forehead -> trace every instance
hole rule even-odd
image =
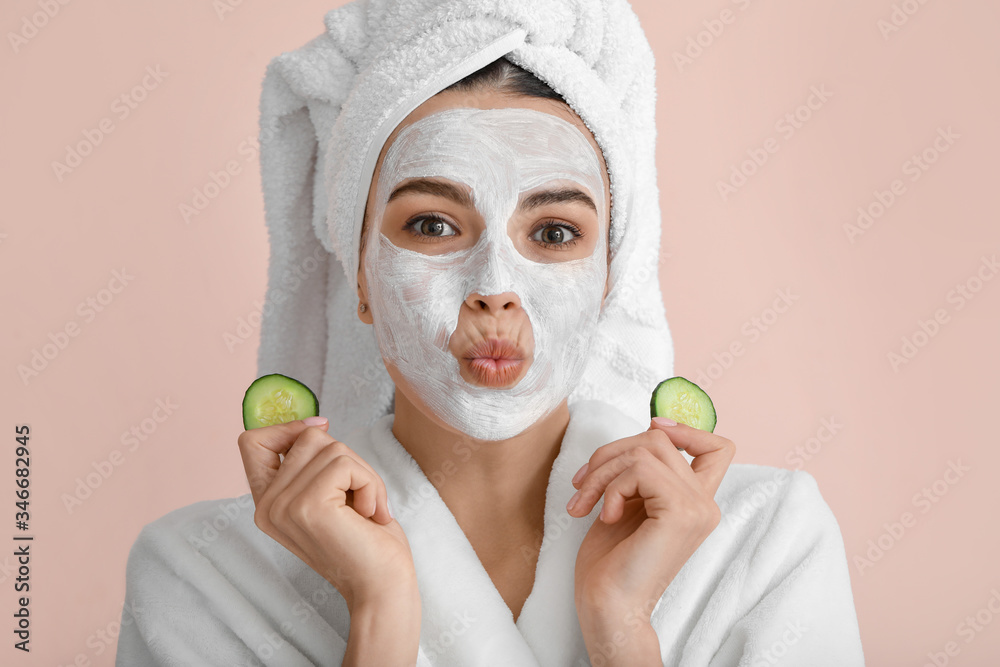
[[[554,116],[572,125],[590,145],[600,165],[601,176],[606,194],[610,191],[610,182],[603,154],[596,140],[582,119],[568,105],[555,100],[530,96],[505,94],[492,89],[483,89],[472,91],[443,91],[431,97],[411,112],[393,131],[384,144],[377,160],[369,193],[369,199],[374,197],[375,186],[384,162],[385,157],[399,135],[404,129],[429,116],[444,110],[454,108],[487,109],[514,108],[531,109]]]
[[[552,114],[525,108],[477,109],[450,108],[431,113],[401,129],[384,157],[379,187],[393,185],[396,181],[413,176],[440,176],[476,185],[473,181],[485,181],[500,186],[504,184],[523,191],[557,179],[575,180],[589,187],[598,199],[603,199],[602,167],[593,148],[576,126]]]

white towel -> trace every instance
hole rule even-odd
[[[672,375],[673,349],[658,279],[661,228],[655,162],[655,78],[652,52],[633,11],[625,0],[359,0],[326,13],[326,31],[299,49],[276,56],[267,69],[261,99],[261,168],[271,254],[257,375],[275,372],[293,376],[317,391],[322,416],[329,417],[334,437],[391,413],[394,387],[382,361],[372,329],[357,318],[357,273],[360,224],[375,162],[387,136],[410,111],[449,85],[502,56],[538,75],[566,98],[592,130],[608,164],[612,192],[610,289],[585,373],[568,401],[592,398],[609,402],[639,421],[648,419],[648,399],[656,383]]]
[[[809,473],[761,466],[732,464],[715,497],[723,514],[721,523],[684,565],[653,610],[651,622],[659,638],[663,665],[674,667],[751,667],[764,666],[861,667],[864,663],[843,543],[837,523]],[[299,667],[342,664],[350,623],[346,603],[334,587],[253,523],[253,500],[249,494],[238,498],[200,502],[172,512],[144,527],[128,557],[126,598],[115,666],[192,665]],[[586,518],[569,517],[564,506],[574,491],[570,478],[597,447],[645,429],[613,406],[597,401],[581,401],[570,407],[570,422],[546,490],[543,541],[532,590],[516,622],[455,519],[427,477],[391,433],[392,415],[354,432],[345,441],[383,477],[395,514],[410,542],[421,592],[422,622],[417,667],[578,667],[590,665],[574,607],[573,572],[580,543],[602,507],[600,502]]]

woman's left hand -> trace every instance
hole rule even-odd
[[[720,522],[721,514],[714,496],[734,456],[735,443],[719,435],[682,424],[662,425],[653,420],[648,431],[609,443],[597,449],[590,458],[583,476],[572,483],[579,490],[569,512],[578,518],[589,514],[603,494],[604,507],[582,542],[575,564],[575,602],[582,625],[611,629],[635,622],[647,626],[654,606],[678,571]],[[678,449],[684,449],[694,458],[690,466]]]

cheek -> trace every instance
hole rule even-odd
[[[607,276],[604,258],[592,257],[558,264],[545,264],[527,263],[518,274],[518,292],[523,307],[531,320],[536,336],[552,345],[558,340],[573,336],[578,332],[588,330],[599,314]]]
[[[379,308],[388,325],[408,328],[411,333],[419,329],[424,336],[440,338],[442,328],[449,333],[454,330],[461,304],[464,300],[460,268],[462,260],[458,258],[446,260],[395,247],[382,235],[372,241],[378,249],[368,267],[370,293],[379,303]]]

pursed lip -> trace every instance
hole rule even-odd
[[[468,362],[470,370],[481,385],[493,387],[505,387],[518,377],[524,364],[524,354],[518,346],[508,339],[491,338],[479,342],[471,346],[463,355],[463,359]]]
[[[462,357],[470,361],[479,358],[505,359],[516,360],[523,360],[524,354],[517,345],[508,339],[490,338],[472,345],[465,353]]]

